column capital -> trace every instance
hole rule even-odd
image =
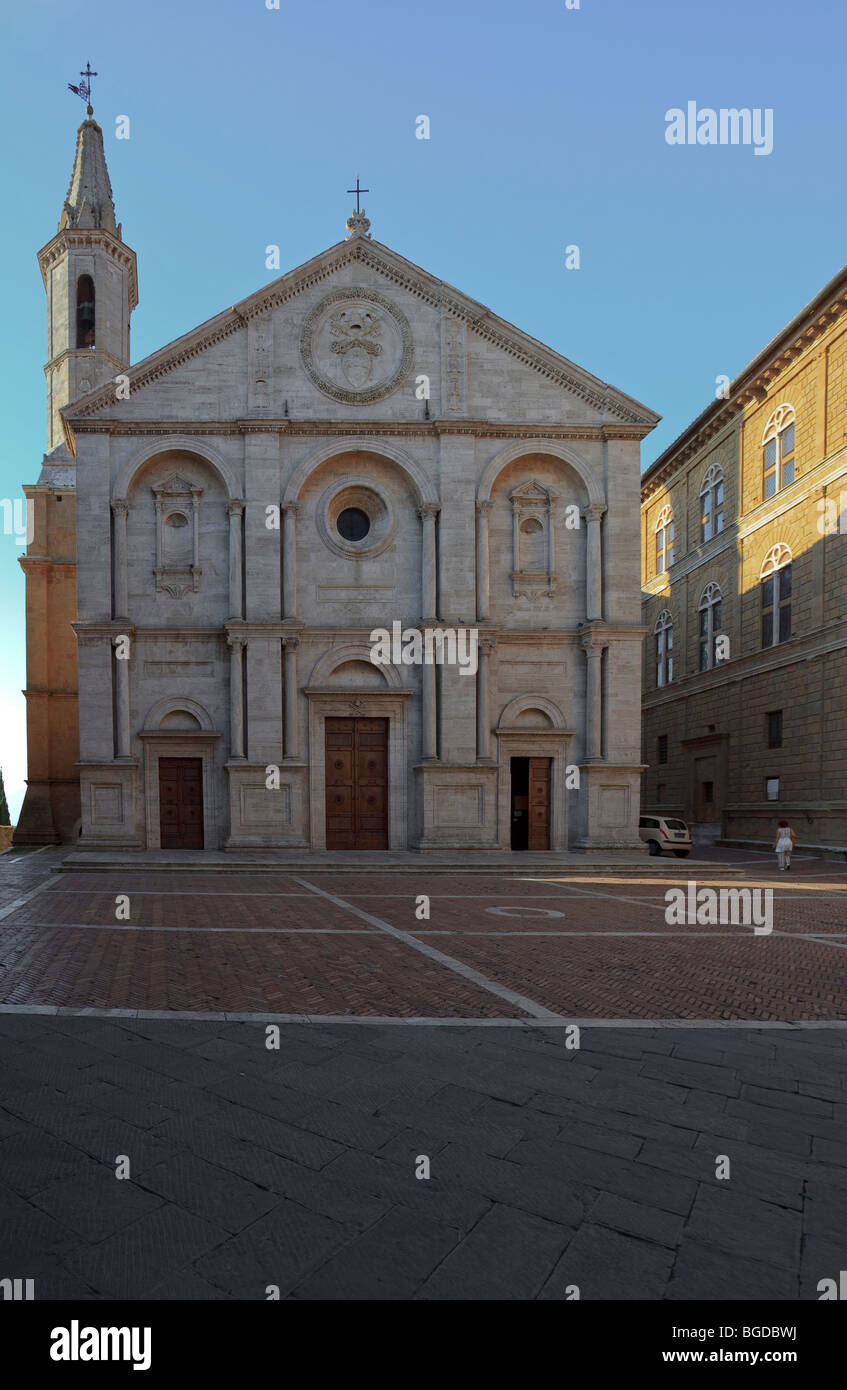
[[[491,510],[492,502],[489,500],[477,500],[475,504],[475,508],[478,515],[485,516]]]
[[[245,648],[248,640],[247,637],[240,634],[230,632],[227,635],[227,642],[233,653],[241,650]]]
[[[126,515],[129,507],[128,501],[124,498],[113,498],[111,501],[111,510],[116,515]]]
[[[603,632],[593,628],[590,628],[580,634],[580,645],[588,657],[599,656],[609,645],[608,637]]]
[[[283,514],[289,514],[296,515],[300,508],[300,504],[299,501],[289,501],[281,503],[281,510]]]
[[[418,515],[422,520],[428,517],[436,517],[441,511],[441,503],[425,503],[418,507]]]
[[[245,499],[237,498],[227,500],[226,507],[227,511],[230,516],[240,516],[243,512],[246,505]]]
[[[493,637],[483,636],[478,637],[478,650],[481,656],[489,657],[497,645],[497,639]]]
[[[287,649],[296,650],[300,644],[300,639],[299,635],[284,635],[281,640],[284,648]]]
[[[606,503],[596,502],[591,502],[584,509],[584,515],[588,521],[600,521],[606,513],[608,509]]]

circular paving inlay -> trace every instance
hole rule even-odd
[[[565,915],[561,912],[556,910],[527,906],[512,907],[508,906],[497,906],[484,909],[486,913],[499,916],[523,918],[528,917],[560,918]]]

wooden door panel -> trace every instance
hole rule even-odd
[[[202,773],[202,759],[168,759],[159,759],[160,835],[160,847],[168,849],[204,848]]]
[[[386,719],[327,718],[325,725],[326,747],[326,776],[325,793],[327,849],[382,849],[388,847],[388,758],[387,753],[388,723]]]
[[[528,850],[548,850],[550,846],[550,803],[551,781],[551,760],[544,758],[529,758],[529,805]]]

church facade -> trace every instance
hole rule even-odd
[[[28,557],[30,781],[18,841],[75,840],[81,849],[509,850],[638,849],[641,645],[638,522],[640,442],[659,417],[372,238],[364,211],[350,215],[346,239],[130,368],[129,319],[137,299],[135,260],[116,222],[99,127],[90,118],[80,126],[74,172],[59,231],[40,255],[49,302],[49,445],[33,500],[36,526]],[[378,631],[400,637],[376,660]]]

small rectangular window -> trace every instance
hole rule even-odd
[[[778,748],[782,747],[783,741],[782,726],[783,710],[769,712],[767,715],[767,746],[770,748]]]
[[[780,778],[776,777],[770,777],[766,779],[766,799],[770,801],[775,801],[779,799]]]
[[[657,737],[657,760],[659,764],[666,764],[668,760],[668,736],[664,734]]]

